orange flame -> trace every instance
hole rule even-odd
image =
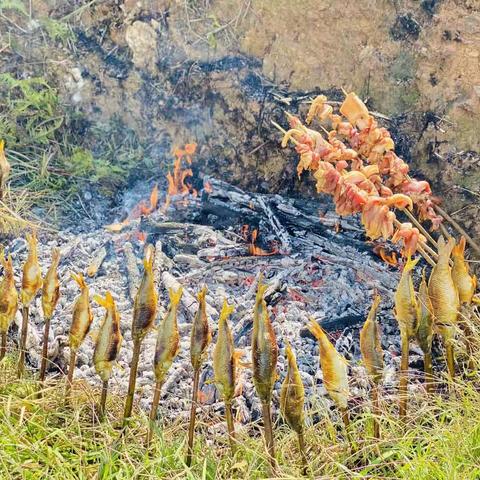
[[[255,244],[258,236],[258,229],[255,229],[251,232],[250,237],[249,250],[249,254],[253,256],[269,256],[274,255],[279,253],[279,249],[275,246],[270,252],[263,249]],[[249,228],[248,225],[243,225],[242,228],[241,233],[244,237],[246,234],[248,239],[248,232]]]
[[[207,193],[211,193],[213,192],[213,188],[210,182],[206,181],[204,185],[204,191]]]
[[[387,253],[386,249],[382,246],[381,245],[377,245],[373,248],[373,252],[376,254],[386,263],[393,266],[397,266],[398,265],[398,261],[397,256],[395,252]]]
[[[158,187],[156,183],[152,190],[150,195],[149,204],[144,200],[142,200],[131,210],[126,219],[121,222],[112,224],[105,226],[106,230],[117,233],[123,230],[131,221],[140,217],[141,216],[146,216],[150,214],[155,211],[158,207],[158,198],[159,196]]]
[[[184,149],[177,148],[173,151],[175,158],[173,166],[173,171],[167,173],[167,177],[168,185],[166,199],[164,207],[166,211],[171,202],[171,197],[175,195],[179,195],[184,197],[191,193],[195,198],[198,192],[185,181],[188,177],[192,177],[193,173],[190,168],[182,169],[182,160],[184,157],[188,164],[192,164],[192,155],[195,153],[197,145],[193,143],[185,145]]]

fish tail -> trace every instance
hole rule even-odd
[[[71,274],[71,278],[76,282],[81,289],[85,288],[86,286],[85,280],[83,274],[81,273],[76,274],[72,272]]]
[[[169,293],[170,301],[172,306],[178,306],[179,303],[183,293],[183,288],[181,285],[176,292],[171,288],[169,289]]]
[[[408,256],[407,261],[404,267],[404,272],[407,272],[412,271],[419,261],[420,259],[420,257],[415,258],[417,259],[412,259],[411,256]]]
[[[312,334],[314,335],[317,340],[322,341],[325,339],[326,335],[324,331],[313,318],[310,318],[309,323],[307,327]]]
[[[265,293],[268,287],[267,283],[263,283],[263,273],[261,273],[258,280],[258,284],[257,288],[256,299],[257,302],[262,300]]]
[[[94,301],[100,305],[107,309],[111,308],[114,304],[114,300],[113,297],[109,291],[107,291],[104,298],[99,295],[95,294],[93,297]]]
[[[220,315],[220,321],[226,321],[228,317],[232,314],[234,310],[234,306],[228,304],[226,299],[225,298],[223,304],[222,309]]]
[[[205,300],[206,294],[208,290],[206,286],[205,286],[198,292],[197,297],[197,298],[200,303]]]
[[[289,342],[287,340],[286,345],[286,354],[289,365],[295,364],[296,360],[295,355],[293,351]]]
[[[463,258],[464,256],[465,249],[466,245],[466,240],[464,236],[462,235],[458,243],[453,248],[452,252],[453,256],[455,256]]]
[[[376,311],[381,301],[381,298],[377,291],[375,289],[373,303],[372,302],[371,312],[372,312]]]
[[[146,248],[143,263],[145,271],[149,273],[152,273],[153,269],[155,252],[154,246],[152,244],[148,244]]]
[[[57,265],[57,267],[60,261],[60,249],[57,247],[55,247],[52,251],[52,264]]]

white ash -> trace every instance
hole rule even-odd
[[[360,319],[354,325],[340,326],[331,336],[336,347],[350,362],[352,396],[366,400],[369,384],[364,369],[359,364],[358,330],[370,307],[374,289],[381,291],[382,301],[378,317],[383,329],[382,343],[385,351],[385,389],[396,386],[395,369],[398,369],[399,349],[398,331],[392,316],[392,293],[398,281],[398,272],[365,252],[348,243],[347,236],[338,244],[332,228],[328,227],[328,235],[311,241],[304,235],[290,237],[292,252],[287,256],[260,256],[214,257],[226,245],[245,249],[245,241],[226,239],[225,234],[210,227],[189,224],[182,230],[151,231],[148,240],[163,246],[163,253],[157,256],[160,260],[159,311],[164,313],[168,306],[168,297],[165,287],[177,281],[184,286],[185,291],[178,319],[182,345],[162,391],[161,414],[167,421],[187,414],[191,395],[192,373],[189,354],[190,326],[196,306],[196,294],[203,284],[207,284],[210,324],[214,333],[224,297],[237,308],[231,318],[237,346],[245,352],[244,361],[251,361],[250,336],[256,283],[255,279],[261,270],[272,287],[267,294],[269,310],[280,348],[278,367],[279,378],[275,385],[274,411],[278,410],[279,391],[285,372],[284,348],[287,339],[295,350],[306,393],[307,405],[318,405],[320,396],[323,405],[331,405],[322,382],[318,345],[304,330],[310,316],[322,323],[349,317]],[[142,271],[142,244],[135,240],[135,230],[142,227],[137,220],[125,232],[111,233],[103,229],[77,235],[71,232],[62,232],[54,237],[42,236],[39,245],[39,259],[44,275],[50,263],[51,249],[56,246],[61,248],[62,258],[59,268],[62,295],[52,319],[49,344],[50,374],[65,373],[69,358],[68,337],[73,302],[80,291],[70,276],[71,272],[85,272],[102,247],[107,249],[107,255],[93,278],[85,277],[92,297],[95,293],[103,295],[108,289],[114,297],[121,316],[121,328],[124,339],[110,387],[123,396],[126,392],[133,345],[131,336],[132,302],[129,292],[129,280],[122,251],[126,241],[132,242],[138,268]],[[144,409],[149,408],[153,392],[154,379],[152,363],[157,332],[153,330],[147,336],[143,344],[138,374],[136,402]],[[255,394],[250,368],[241,368],[239,374],[239,393],[235,404],[237,420],[242,423],[260,418],[261,406]],[[30,310],[27,360],[31,368],[38,368],[43,328],[40,300],[38,296]],[[201,399],[204,413],[220,411],[221,405],[212,381],[211,351],[215,340],[215,335],[201,375]],[[90,334],[78,352],[75,378],[85,380],[98,388],[101,384],[92,363],[94,343]],[[14,260],[17,288],[21,283],[21,267],[27,255],[25,241],[16,238],[7,248]],[[92,301],[94,316],[92,331],[97,331],[105,310]],[[159,211],[151,215],[148,221],[160,224],[168,219]],[[22,317],[17,313],[15,324],[18,332]],[[414,354],[421,357],[421,352],[414,348]]]

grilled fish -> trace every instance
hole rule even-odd
[[[30,234],[32,235],[27,235],[26,238],[29,245],[29,251],[28,256],[23,268],[21,295],[21,299],[23,306],[29,305],[36,295],[42,284],[42,276],[40,267],[38,262],[37,247],[37,239],[35,233]]]
[[[266,403],[270,403],[273,386],[276,379],[276,367],[278,356],[278,346],[276,340],[276,336],[270,321],[264,295],[268,285],[262,283],[262,278],[260,278],[258,284],[254,313],[252,339],[252,353],[253,379],[256,390],[262,402]]]
[[[310,331],[319,342],[320,354],[320,364],[323,374],[323,382],[326,389],[330,396],[339,408],[345,410],[348,405],[349,390],[347,372],[347,362],[343,356],[337,352],[335,348],[329,340],[325,332],[314,319],[310,319],[308,327]]]
[[[367,371],[375,383],[379,383],[382,377],[384,364],[383,359],[383,352],[380,339],[380,331],[376,316],[377,309],[381,300],[379,295],[375,294],[374,300],[372,306],[360,333],[360,348],[364,364]]]
[[[302,433],[304,426],[304,387],[296,361],[295,356],[289,344],[286,345],[286,352],[288,367],[287,374],[281,388],[280,397],[280,408],[283,416],[292,430],[298,433]]]
[[[42,305],[43,313],[45,318],[52,318],[54,310],[60,297],[60,285],[57,271],[60,260],[60,250],[56,247],[52,252],[52,262],[43,281],[42,296]]]
[[[132,324],[132,339],[138,341],[143,339],[144,337],[153,326],[156,317],[157,309],[157,303],[158,297],[155,289],[153,272],[154,254],[154,249],[152,245],[149,245],[146,250],[145,257],[143,261],[144,267],[144,274],[136,295],[134,303],[133,319]]]
[[[81,291],[80,295],[76,299],[73,308],[72,322],[69,337],[69,341],[70,349],[76,352],[84,340],[90,329],[91,324],[93,320],[93,315],[91,309],[89,297],[89,289],[82,274],[73,274],[72,272],[71,277],[77,283]]]
[[[230,305],[224,300],[223,306],[220,314],[218,328],[217,340],[213,354],[213,366],[215,383],[222,399],[227,402],[233,398],[235,392],[236,370],[236,353],[234,349],[234,343],[232,334],[228,322],[228,318],[234,312],[234,307]]]
[[[434,325],[446,339],[453,337],[453,328],[457,321],[458,313],[460,304],[458,291],[453,280],[451,269],[449,265],[450,255],[455,245],[455,241],[452,237],[447,243],[441,236],[438,241],[438,261],[431,273],[428,284],[428,292],[432,303],[434,319]]]
[[[16,314],[18,306],[18,294],[15,287],[13,267],[12,260],[10,254],[6,260],[3,251],[0,256],[0,260],[4,268],[4,275],[2,280],[0,283],[0,333],[7,333],[8,329]]]
[[[180,300],[184,289],[181,287],[175,292],[169,288],[170,304],[169,309],[160,326],[158,331],[158,335],[155,349],[154,364],[154,371],[157,382],[162,382],[172,364],[174,359],[178,352],[179,346],[179,336],[177,322],[177,313]]]
[[[470,276],[469,267],[465,260],[464,255],[466,242],[465,237],[462,236],[458,244],[453,248],[452,253],[453,262],[452,275],[453,281],[458,290],[460,303],[471,304],[475,292],[477,283],[477,279],[475,275]]]
[[[206,302],[205,297],[208,289],[205,287],[198,293],[197,297],[199,302],[199,306],[192,325],[190,349],[191,361],[193,369],[196,370],[200,368],[202,360],[202,357],[207,347],[211,340],[211,336],[206,311]]]
[[[400,330],[409,338],[414,337],[417,332],[420,312],[420,308],[416,299],[412,276],[412,272],[421,257],[419,257],[413,261],[409,256],[402,272],[401,278],[394,296],[395,304],[395,316],[399,325]]]
[[[106,313],[102,324],[99,331],[94,351],[93,361],[96,371],[104,383],[108,381],[111,375],[113,367],[121,347],[122,339],[122,335],[120,329],[120,316],[116,307],[115,302],[110,292],[107,291],[105,299],[98,295],[94,295],[94,300],[106,309]]]

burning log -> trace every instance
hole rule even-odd
[[[0,333],[1,337],[0,352],[0,361],[4,358],[6,351],[7,334],[10,325],[15,317],[18,307],[18,295],[15,284],[12,260],[10,255],[6,259],[4,252],[0,251],[0,261],[4,269],[3,278],[0,284]]]
[[[107,249],[104,245],[101,248],[94,253],[93,259],[88,267],[86,272],[88,277],[94,277],[97,273],[105,259],[107,255]]]
[[[60,259],[60,252],[58,248],[55,248],[52,252],[52,262],[43,282],[42,299],[42,305],[44,320],[45,322],[42,349],[42,356],[39,379],[42,384],[45,378],[48,355],[48,347],[50,324],[52,316],[60,296],[60,285],[57,270]]]
[[[23,268],[21,296],[22,308],[22,325],[19,349],[20,353],[18,362],[17,375],[19,379],[23,376],[25,364],[26,342],[28,333],[29,311],[29,306],[42,286],[42,277],[40,267],[38,263],[37,244],[37,239],[35,233],[26,236],[29,247],[29,251],[28,256]]]

